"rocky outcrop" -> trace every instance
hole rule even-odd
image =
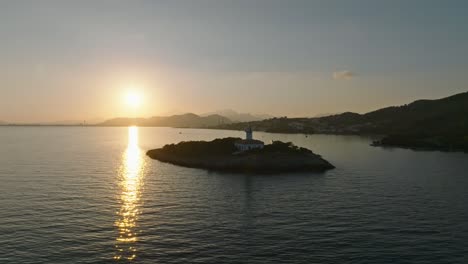
[[[147,155],[153,159],[181,166],[195,168],[199,168],[218,171],[261,173],[303,172],[320,172],[335,168],[334,166],[320,156],[306,149],[296,147],[291,144],[279,142],[270,145],[266,145],[264,149],[260,150],[253,150],[235,154],[233,153],[223,153],[220,151],[217,153],[206,153],[200,150],[205,149],[198,147],[199,153],[190,150],[184,150],[184,148],[189,148],[192,142],[182,142],[178,144],[166,146],[162,148],[148,151]],[[206,145],[207,149],[213,149],[212,144],[218,144],[211,142],[195,142],[200,146]],[[286,148],[283,146],[278,148],[278,144],[286,144]]]

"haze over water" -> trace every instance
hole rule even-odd
[[[255,137],[267,142],[274,140],[290,141],[322,155],[338,168],[322,174],[251,175],[218,173],[179,167],[152,160],[145,156],[146,150],[185,140],[206,140],[229,136],[242,136],[241,132],[231,131],[159,128],[0,127],[0,263],[110,263],[118,261],[144,263],[465,263],[468,259],[468,198],[467,155],[462,153],[418,152],[409,150],[376,148],[369,146],[371,139],[351,136],[297,135],[255,133]]]

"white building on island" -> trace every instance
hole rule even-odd
[[[253,132],[251,127],[250,126],[245,130],[246,134],[246,139],[237,141],[235,143],[236,148],[240,151],[245,151],[253,149],[260,149],[264,147],[264,142],[262,141],[253,139]]]

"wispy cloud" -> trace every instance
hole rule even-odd
[[[333,79],[338,80],[349,80],[355,77],[356,75],[356,74],[348,70],[344,70],[346,71],[337,71],[333,72]]]

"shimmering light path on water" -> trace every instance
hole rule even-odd
[[[185,140],[209,140],[217,137],[242,136],[238,131],[156,128],[0,127],[0,263],[104,263],[123,262],[148,263],[468,263],[468,155],[460,153],[418,152],[409,150],[376,148],[369,146],[371,139],[351,136],[298,135],[254,133],[254,137],[267,142],[274,140],[290,141],[321,154],[338,168],[322,174],[288,174],[268,176],[256,175],[223,174],[174,166],[147,159],[145,150]]]
[[[119,260],[123,258],[129,260],[133,260],[137,255],[136,242],[138,238],[138,217],[140,213],[140,189],[143,181],[145,164],[144,153],[138,146],[138,127],[129,127],[128,132],[129,136],[128,141],[128,146],[125,152],[124,151],[122,166],[119,172],[120,183],[122,190],[121,201],[122,205],[118,213],[119,218],[116,222],[116,226],[119,231],[119,235],[116,240],[116,246],[117,251],[114,259]]]

